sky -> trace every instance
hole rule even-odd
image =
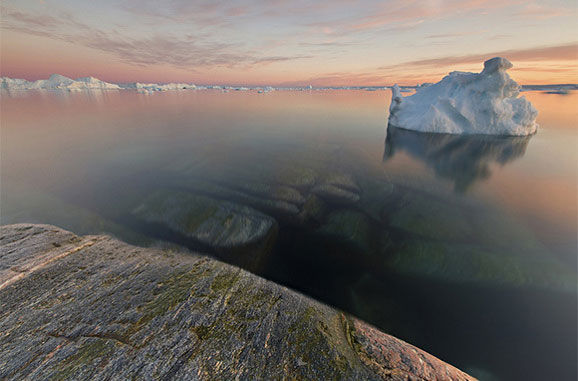
[[[578,1],[572,0],[268,0],[97,0],[0,0],[0,75],[35,80],[57,73],[74,78],[90,75],[109,82],[183,82],[201,84],[269,85],[286,86],[308,85],[319,86],[413,85],[424,82],[436,82],[452,70],[481,72],[484,60],[497,56],[507,57],[514,65],[509,74],[522,84],[578,83]]]

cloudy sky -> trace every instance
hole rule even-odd
[[[499,55],[509,58],[515,65],[511,75],[521,83],[578,83],[578,2],[574,0],[320,0],[202,0],[1,0],[1,43],[0,70],[2,75],[30,79],[44,78],[53,73],[76,77],[91,75],[104,80],[119,82],[131,81],[295,85],[389,85],[394,83],[411,84],[427,81],[436,81],[451,70],[480,71],[484,59]]]

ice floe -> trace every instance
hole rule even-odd
[[[452,72],[436,84],[418,87],[416,94],[406,97],[402,97],[400,88],[396,85],[392,88],[389,123],[394,126],[415,131],[457,134],[516,135],[527,135],[535,133],[538,127],[536,123],[537,111],[525,97],[519,97],[520,86],[505,72],[513,66],[506,58],[496,57],[485,62],[482,73]]]

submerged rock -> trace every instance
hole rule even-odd
[[[305,199],[299,190],[291,187],[282,185],[258,182],[229,182],[229,186],[257,197],[264,198],[271,200],[283,201],[289,203],[299,206],[303,205],[305,203]]]
[[[357,193],[351,191],[332,184],[321,184],[314,187],[311,192],[330,202],[341,204],[354,204],[359,201],[360,197]]]
[[[171,187],[185,190],[249,206],[273,217],[282,224],[300,227],[315,225],[314,221],[321,217],[322,203],[348,205],[358,203],[362,193],[349,156],[345,157],[341,146],[324,144],[267,148],[260,145],[257,149],[249,146],[247,150],[239,150],[237,146],[224,161],[222,156],[211,157],[211,153],[203,153],[203,159],[186,158],[167,168],[168,177],[172,178]]]
[[[403,97],[397,84],[393,87],[389,123],[397,127],[424,132],[459,134],[510,135],[529,135],[535,133],[538,127],[536,123],[537,111],[524,96],[518,98],[521,87],[505,72],[513,66],[506,58],[496,57],[484,62],[484,70],[480,73],[452,72],[436,84],[421,88],[412,96]]]
[[[130,246],[105,236],[80,237],[52,226],[20,224],[0,227],[0,286],[0,378],[13,380],[58,379],[260,379],[283,378],[291,379],[438,380],[474,380],[470,376],[409,344],[381,332],[365,323],[294,292],[239,269],[201,256]]]
[[[302,207],[300,214],[298,216],[300,222],[307,224],[313,223],[314,224],[318,224],[322,222],[326,213],[328,209],[327,204],[319,197],[312,193],[307,199],[305,203]]]
[[[407,188],[398,192],[397,197],[392,200],[392,207],[386,215],[390,230],[397,232],[395,246],[383,257],[385,266],[397,273],[407,276],[423,277],[446,282],[515,287],[527,287],[567,292],[575,291],[576,281],[576,273],[565,265],[542,245],[522,221],[502,211],[489,208],[484,204],[471,203],[464,200],[460,202],[447,202],[443,197]]]
[[[372,245],[374,242],[372,235],[372,222],[362,213],[354,210],[342,209],[330,213],[326,218],[326,222],[321,227],[318,232],[328,237],[329,240],[345,243],[355,250],[366,255],[371,253],[373,249]]]
[[[276,181],[282,184],[300,189],[307,189],[313,186],[316,182],[319,176],[317,172],[313,169],[308,167],[300,166],[286,166],[279,171],[273,178]]]
[[[340,173],[331,173],[327,175],[324,179],[324,183],[338,187],[355,193],[360,193],[360,188],[355,179],[353,175],[349,173],[342,172]]]
[[[384,216],[390,228],[398,229],[414,237],[426,237],[433,240],[452,241],[474,238],[475,232],[468,220],[466,205],[459,205],[446,201],[443,197],[409,188],[399,188],[394,197],[391,197],[388,209]]]
[[[291,224],[302,225],[313,219],[318,219],[324,211],[323,202],[319,200],[317,196],[311,195],[307,192],[273,182],[269,183],[227,182],[222,181],[218,183],[212,181],[193,180],[182,182],[184,188],[199,194],[208,195],[219,199],[230,200],[236,203],[248,206],[273,217],[280,222]],[[270,191],[265,194],[264,190]]]
[[[545,255],[540,258],[530,255],[527,259],[515,248],[510,250],[473,244],[455,243],[446,243],[435,241],[408,241],[397,251],[386,259],[386,264],[400,274],[427,278],[454,283],[533,288],[565,292],[576,292],[576,275],[562,263]]]
[[[360,194],[361,190],[352,175],[348,173],[328,173],[323,179],[323,180],[312,189],[312,193],[316,194],[330,202],[341,204],[354,204],[358,202],[360,198]]]
[[[211,181],[194,180],[183,182],[185,188],[200,194],[209,195],[216,198],[230,200],[236,203],[246,205],[279,219],[290,220],[294,219],[300,213],[300,206],[284,200],[278,199],[273,199],[252,194],[235,187],[233,187]]]
[[[249,207],[192,193],[166,190],[154,193],[133,211],[133,215],[147,223],[160,225],[210,249],[222,254],[229,256],[234,263],[246,266],[251,268],[257,266],[271,248],[277,233],[277,224],[274,219]]]

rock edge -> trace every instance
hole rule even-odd
[[[382,332],[359,320],[243,270],[197,254],[131,246],[107,236],[79,236],[50,225],[17,224],[0,226],[0,379],[269,379],[457,380],[474,380],[470,376],[417,348]]]

